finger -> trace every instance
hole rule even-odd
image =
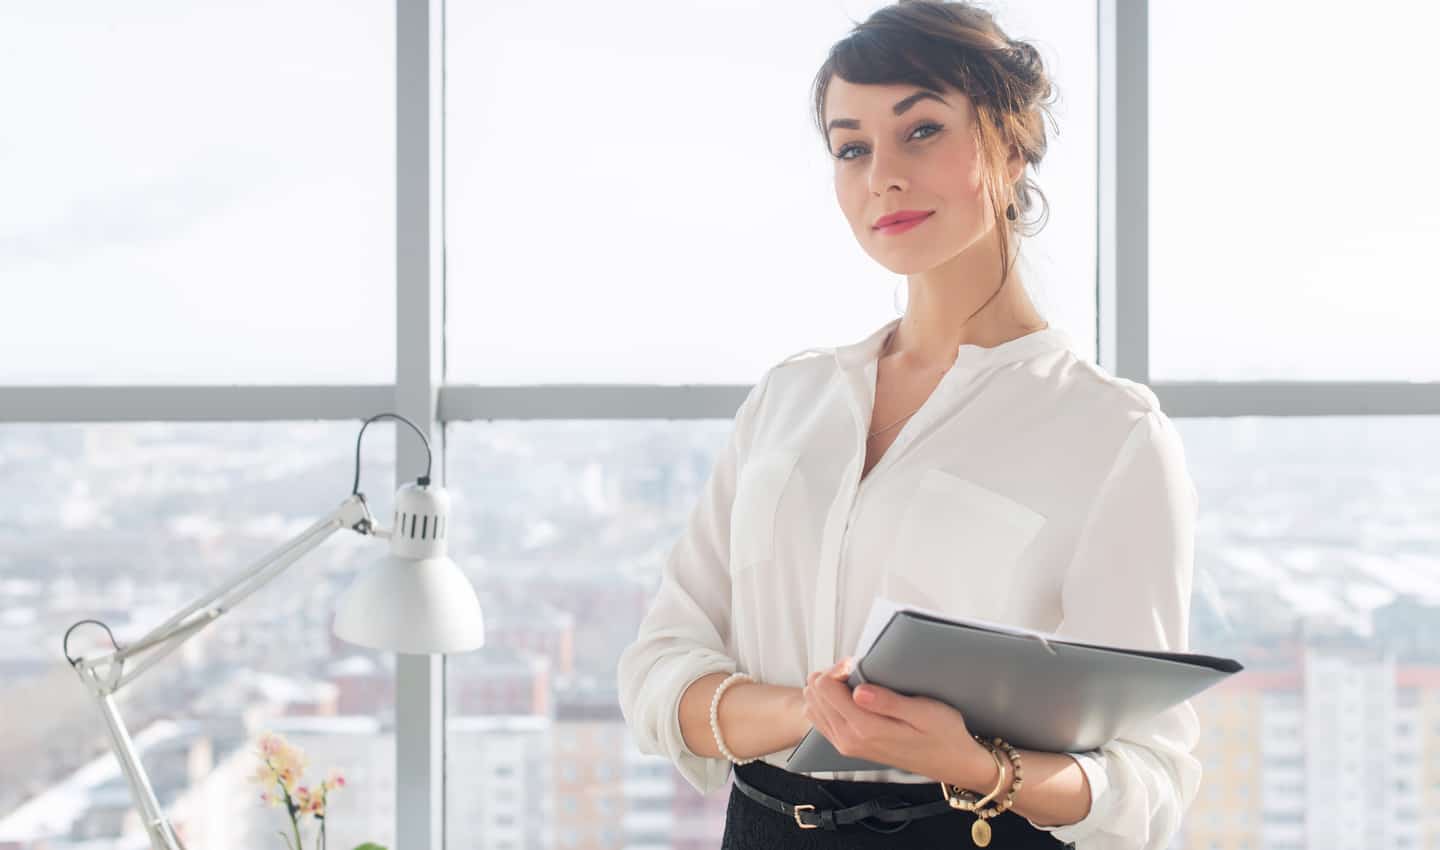
[[[868,683],[854,689],[852,693],[852,698],[856,704],[872,712],[895,717],[900,717],[904,712],[905,704],[901,695],[887,689]]]
[[[869,705],[856,703],[854,693],[861,688],[851,689],[842,683],[831,683],[840,686],[825,693],[830,705],[839,715],[837,722],[846,724],[846,728],[857,736],[875,740],[902,737],[919,729],[908,722],[904,696],[883,688],[878,688],[880,692],[890,694],[893,714],[875,710]],[[877,688],[874,685],[865,685],[866,688]]]
[[[873,717],[880,717],[893,722],[908,722],[914,718],[914,707],[905,702],[905,697],[890,690],[867,683],[854,689],[850,695],[851,702],[856,711],[864,712]]]
[[[833,733],[839,731],[836,723],[838,719],[835,709],[827,698],[824,692],[825,686],[833,684],[822,671],[817,674],[814,682],[809,688],[809,698],[813,712],[825,726],[827,737],[833,738]]]
[[[831,743],[837,743],[835,736],[835,728],[831,724],[820,704],[815,700],[811,700],[805,710],[805,715],[818,733]]]
[[[829,677],[821,677],[815,689],[822,708],[833,729],[839,733],[847,733],[855,731],[856,721],[859,721],[858,710],[852,703],[848,685]]]
[[[809,676],[808,682],[802,689],[802,694],[807,708],[812,710],[819,699],[818,686],[818,681],[821,674],[818,672],[812,672]]]

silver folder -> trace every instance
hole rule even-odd
[[[1073,641],[1034,631],[945,617],[913,606],[897,607],[879,600],[863,636],[847,683],[851,689],[867,682],[907,695],[931,697],[958,709],[971,733],[985,737],[1000,736],[1017,748],[1053,752],[1081,752],[1100,748],[1132,723],[1145,721],[1243,669],[1234,659],[1197,654],[1142,650]],[[813,727],[792,751],[784,767],[793,772],[884,770],[892,766],[842,755]]]

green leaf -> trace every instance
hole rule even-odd
[[[367,842],[354,848],[354,850],[388,850],[384,846],[369,842]]]

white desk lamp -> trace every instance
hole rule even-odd
[[[121,648],[106,624],[96,620],[82,620],[72,625],[63,638],[66,658],[98,700],[116,754],[137,801],[153,850],[185,850],[160,806],[113,699],[113,694],[341,528],[390,540],[388,553],[363,572],[341,597],[332,631],[342,640],[365,647],[414,654],[456,653],[474,650],[484,645],[483,615],[473,586],[446,553],[449,524],[449,499],[443,487],[430,488],[431,451],[425,436],[412,422],[396,414],[381,413],[365,421],[357,438],[355,483],[351,494],[338,508],[253,565],[231,583],[198,600],[136,642]],[[409,424],[426,444],[427,472],[415,482],[402,485],[396,494],[393,531],[377,527],[359,490],[360,440],[369,423],[386,416]],[[72,658],[67,651],[70,632],[87,621],[105,628],[116,651],[97,659]],[[126,675],[121,675],[125,661],[156,649]],[[103,675],[96,666],[109,663]]]

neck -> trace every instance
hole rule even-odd
[[[1048,327],[1048,323],[1025,298],[1018,279],[1011,278],[997,296],[977,314],[970,315],[990,292],[984,293],[979,300],[925,299],[914,300],[915,284],[911,282],[912,298],[906,311],[882,350],[882,357],[890,357],[896,364],[925,368],[948,369],[955,361],[959,346],[967,344],[990,348]],[[1005,299],[1005,293],[1013,288],[1021,296]],[[956,308],[957,303],[971,304],[970,309]]]
[[[1013,261],[1008,278],[1001,284],[999,244],[997,238],[981,239],[939,267],[907,276],[908,302],[905,314],[881,353],[904,365],[945,369],[954,363],[959,345],[971,344],[989,348],[1049,326],[1031,302]]]

